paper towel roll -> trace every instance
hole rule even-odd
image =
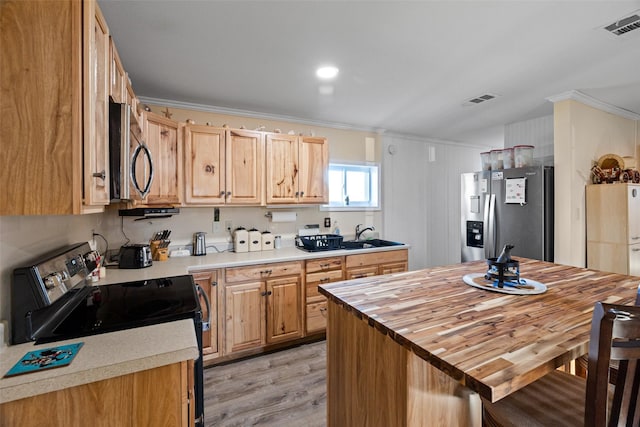
[[[272,212],[271,215],[271,221],[275,223],[278,222],[295,222],[297,217],[297,216],[296,212]]]

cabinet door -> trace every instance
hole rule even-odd
[[[628,218],[628,222],[629,238],[628,243],[631,244],[640,243],[640,185],[634,185],[628,184],[627,194]]]
[[[264,145],[264,137],[262,132],[240,130],[227,130],[226,135],[226,185],[226,204],[247,204],[258,205],[263,203],[264,199],[263,181]]]
[[[109,38],[110,66],[110,88],[109,93],[114,102],[119,103],[125,103],[125,83],[127,76],[120,59],[115,45],[112,38]]]
[[[290,277],[266,280],[267,300],[267,343],[270,344],[302,337],[302,288],[300,276],[292,276]]]
[[[266,294],[264,281],[225,285],[225,353],[229,353],[265,346],[265,298]]]
[[[298,143],[297,136],[282,134],[266,134],[266,203],[298,203],[298,175],[299,171],[298,158]]]
[[[84,206],[99,206],[108,205],[110,201],[109,179],[108,120],[109,68],[109,32],[105,21],[99,9],[94,2],[85,2],[85,22],[88,23],[85,28],[85,55],[87,59],[85,63],[85,88],[84,98],[85,102],[84,137]]]
[[[327,304],[326,300],[323,301],[307,304],[306,309],[306,333],[309,334],[325,331],[326,327],[327,317]]]
[[[328,203],[328,144],[326,138],[305,136],[299,138],[299,202],[317,204]]]
[[[194,282],[200,286],[209,299],[209,303],[210,311],[207,311],[207,303],[201,295],[200,298],[200,304],[202,311],[203,322],[209,321],[209,326],[208,330],[203,330],[203,355],[205,359],[218,355],[220,351],[219,344],[218,313],[219,309],[218,304],[217,282],[218,278],[218,271],[207,271],[193,274]]]
[[[628,262],[629,266],[628,275],[636,276],[640,276],[640,243],[636,244],[627,246],[629,251],[628,254]]]
[[[143,117],[146,129],[145,136],[147,145],[152,154],[154,166],[154,177],[147,200],[147,204],[180,204],[182,200],[182,147],[181,134],[178,123],[158,115],[146,112]]]
[[[189,204],[223,204],[225,200],[225,129],[206,126],[187,125],[185,129],[185,202]]]

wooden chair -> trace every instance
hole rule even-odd
[[[483,425],[487,427],[502,426],[524,427],[529,426],[577,426],[594,427],[617,426],[640,426],[640,402],[639,398],[640,376],[640,307],[606,304],[598,302],[595,306],[592,320],[590,341],[587,380],[557,370],[493,404],[483,399]],[[619,361],[617,384],[609,384],[609,367],[612,360]]]
[[[588,377],[587,376],[588,362],[588,354],[580,357],[575,360],[575,374],[584,378]],[[610,382],[614,385],[617,378],[618,369],[618,365],[616,361],[613,361],[610,367]],[[640,284],[638,287],[635,305],[640,307]]]

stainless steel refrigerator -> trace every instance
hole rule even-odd
[[[514,244],[511,255],[553,262],[553,224],[554,220],[553,197],[553,168],[542,166],[533,167],[466,173],[461,175],[461,211],[462,215],[461,228],[461,258],[463,262],[497,257],[505,244]]]

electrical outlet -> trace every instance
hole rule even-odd
[[[228,231],[232,231],[233,224],[231,220],[227,220],[226,222],[225,220],[225,229]]]

